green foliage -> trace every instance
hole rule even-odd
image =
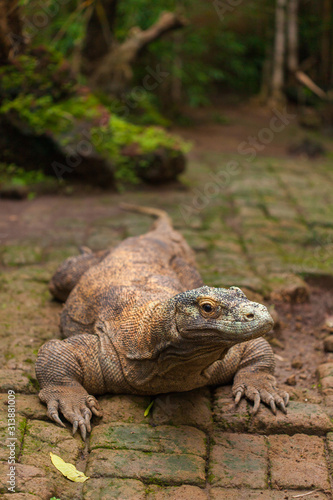
[[[170,33],[149,45],[141,55],[135,66],[134,86],[142,83],[148,65],[153,68],[158,64],[170,74],[151,94],[159,97],[157,104],[163,103],[162,109],[168,111],[179,104],[186,103],[196,106],[207,104],[214,92],[229,91],[250,95],[259,91],[264,60],[269,56],[269,48],[273,46],[274,32],[275,0],[251,0],[235,3],[195,0],[162,0],[156,3],[149,0],[128,0],[124,2],[117,2],[117,16],[114,24],[115,38],[120,42],[126,39],[134,25],[146,30],[152,25],[163,11],[179,12],[189,20],[189,25],[185,28]],[[44,44],[49,48],[58,50],[69,60],[75,53],[75,59],[85,33],[85,27],[95,2],[80,2],[73,0],[59,3],[59,0],[48,0],[44,5],[38,0],[19,0],[22,5],[23,19],[26,34],[34,47]],[[320,83],[320,67],[322,56],[322,35],[326,24],[333,20],[323,19],[322,2],[300,2],[298,23],[300,35],[299,53],[300,61],[313,60],[314,80]],[[153,123],[162,124],[161,117],[151,108],[156,106],[156,102],[149,98],[150,106],[142,103],[136,108],[129,108],[130,114],[141,123]],[[174,87],[181,88],[181,97],[177,103],[173,92]],[[35,26],[39,14],[47,20],[42,27]],[[35,71],[30,71],[30,78],[34,79]],[[46,89],[48,82],[43,82]]]
[[[63,93],[60,85],[58,89],[59,93],[55,94],[52,87],[43,86],[43,82],[49,82],[47,67],[50,72],[56,72],[61,59],[52,53],[49,59],[49,66],[45,65],[42,72],[36,69],[39,63],[31,56],[23,56],[18,59],[18,66],[2,68],[4,79],[2,83],[2,101],[0,101],[0,115],[13,115],[28,126],[31,132],[38,135],[47,134],[51,136],[63,147],[70,146],[75,150],[82,139],[89,140],[97,151],[112,162],[116,169],[115,176],[121,183],[137,183],[138,179],[135,171],[137,166],[143,167],[149,164],[148,155],[161,148],[172,150],[175,154],[188,151],[189,145],[180,139],[168,133],[160,127],[146,127],[130,123],[110,112],[111,102],[107,109],[97,97],[90,92],[73,84],[72,89],[76,88],[76,93]],[[24,185],[38,181],[40,173],[36,172],[26,172],[11,165],[4,174],[10,177],[12,182]],[[15,83],[15,93],[8,98],[11,78]],[[156,112],[155,121],[162,121],[162,117]],[[150,105],[148,99],[144,105],[148,110]],[[26,80],[21,73],[22,66],[26,75]],[[154,106],[150,111],[150,117],[154,112]]]
[[[8,164],[0,163],[0,184],[10,184],[16,186],[28,186],[46,181],[51,178],[47,176],[41,171],[27,171],[20,167],[14,164]]]
[[[162,101],[170,108],[170,99],[175,85],[182,90],[182,99],[193,107],[209,104],[212,94],[220,87],[247,94],[252,94],[259,91],[263,61],[265,56],[265,33],[258,32],[258,26],[266,15],[262,10],[262,5],[257,6],[253,1],[238,8],[231,8],[223,20],[219,18],[219,13],[213,2],[202,2],[167,0],[153,4],[148,0],[129,0],[125,3],[120,3],[116,35],[121,39],[125,38],[130,28],[136,25],[143,29],[148,28],[163,10],[180,11],[190,20],[189,25],[181,30],[167,35],[148,46],[145,53],[135,66],[135,84],[140,84],[144,78],[147,65],[153,68],[158,65],[169,74],[156,91]],[[252,15],[252,22],[244,26],[244,21]],[[238,19],[240,26],[229,26],[230,22],[236,23]],[[273,10],[269,16],[273,19]]]
[[[46,96],[55,101],[63,99],[75,93],[76,89],[76,82],[71,73],[69,63],[64,60],[62,55],[54,51],[49,51],[44,48],[39,48],[31,51],[31,53],[17,57],[14,64],[0,67],[0,104],[3,99],[13,99],[21,95],[33,95],[37,97]]]
[[[119,114],[120,117],[128,118],[130,117],[131,122],[142,125],[156,125],[164,127],[168,127],[171,125],[171,121],[161,114],[158,108],[158,103],[156,97],[142,88],[143,91],[138,101],[135,94],[130,91],[119,98],[106,96],[105,94],[98,94],[98,97],[102,103],[106,106],[111,113]]]
[[[66,58],[71,56],[73,51],[84,35],[86,21],[88,16],[91,11],[91,2],[79,2],[76,0],[68,0],[64,1],[54,0],[48,0],[44,4],[37,0],[19,0],[22,5],[24,34],[34,46],[38,46],[47,43],[47,47],[52,50],[56,50],[63,54]]]

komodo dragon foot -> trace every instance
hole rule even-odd
[[[286,406],[288,405],[289,399],[289,395],[286,391],[277,390],[275,377],[266,373],[265,374],[259,373],[247,373],[245,374],[236,375],[232,391],[235,399],[235,403],[237,406],[243,396],[254,402],[252,414],[256,414],[258,411],[260,406],[260,402],[267,404],[275,415],[277,406],[283,413],[287,414]]]
[[[87,432],[91,431],[90,421],[93,414],[101,418],[102,413],[99,405],[95,397],[87,393],[83,387],[79,385],[74,386],[50,386],[42,390],[39,395],[40,399],[47,404],[47,415],[54,421],[63,427],[65,427],[59,416],[59,410],[67,420],[73,424],[73,436],[79,428],[84,441],[86,438]]]

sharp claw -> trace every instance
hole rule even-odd
[[[78,428],[78,422],[76,419],[73,424],[73,428],[72,433],[74,436]]]
[[[287,406],[289,402],[289,395],[290,394],[286,393],[283,398],[284,400],[285,406]]]
[[[278,405],[281,410],[284,414],[287,414],[287,411],[283,402],[282,401],[278,403]]]
[[[86,427],[84,422],[82,422],[78,425],[80,426],[80,430],[82,438],[85,442],[86,438]]]
[[[92,431],[91,430],[90,419],[90,415],[87,413],[85,416],[85,424],[88,432]]]
[[[273,399],[271,399],[269,405],[270,403],[270,407],[274,415],[276,415],[276,407],[275,403]]]
[[[241,399],[244,392],[243,389],[239,389],[236,393],[235,398],[235,405],[239,405],[238,404]]]
[[[95,415],[99,417],[103,416],[102,415],[102,411],[98,410],[95,406],[91,406],[90,408],[91,410],[94,414]]]
[[[255,415],[258,411],[260,403],[260,395],[257,393],[254,398],[254,405],[252,413]]]
[[[65,427],[65,425],[61,420],[59,417],[58,413],[53,413],[51,414],[50,415],[51,419],[53,420],[60,425],[60,426]]]

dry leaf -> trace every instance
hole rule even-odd
[[[84,476],[86,475],[82,472],[78,471],[74,465],[69,463],[64,462],[64,460],[51,452],[50,453],[51,460],[54,466],[66,477],[70,480],[74,482],[85,482],[90,477]]]

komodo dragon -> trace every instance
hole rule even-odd
[[[124,208],[157,217],[153,227],[147,234],[126,239],[113,250],[93,254],[86,250],[81,256],[69,258],[60,267],[51,280],[50,289],[55,297],[66,301],[61,317],[61,329],[65,340],[50,340],[40,348],[36,365],[36,374],[41,388],[39,398],[48,405],[48,417],[64,427],[59,417],[59,410],[73,425],[73,434],[80,428],[83,440],[91,429],[90,421],[93,413],[100,417],[100,408],[94,396],[107,393],[149,395],[162,393],[188,391],[202,386],[225,384],[233,380],[233,393],[236,405],[243,396],[254,402],[253,413],[257,412],[261,401],[269,405],[275,415],[277,407],[285,413],[288,402],[288,393],[276,390],[274,376],[274,356],[270,345],[261,336],[271,330],[274,322],[265,306],[248,300],[243,292],[237,287],[227,289],[204,286],[195,266],[194,254],[181,235],[174,230],[167,214],[162,210],[128,205]]]

